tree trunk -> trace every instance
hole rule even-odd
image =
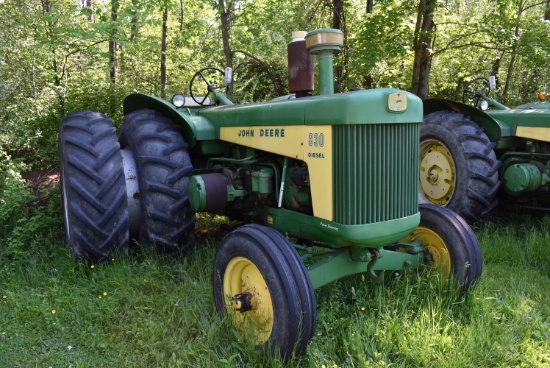
[[[511,82],[517,56],[517,41],[519,38],[520,21],[523,13],[525,9],[524,10],[525,5],[525,1],[521,0],[519,4],[519,7],[517,12],[516,25],[514,32],[515,38],[516,39],[513,44],[512,47],[510,62],[508,66],[506,78],[504,88],[502,93],[502,97],[503,101],[506,101]]]
[[[225,0],[218,0],[220,7],[221,12],[220,17],[222,29],[221,28],[222,34],[223,49],[226,60],[226,67],[230,67],[233,68],[233,53],[230,46],[230,31],[231,25],[230,23],[231,9],[233,5],[231,0],[226,5]],[[232,81],[227,91],[227,97],[231,100],[232,96],[233,83]]]
[[[180,32],[183,31],[184,21],[184,4],[183,0],[180,0],[180,15],[179,28]]]
[[[134,9],[132,12],[131,19],[130,40],[132,42],[134,42],[136,37],[137,37],[138,31],[138,21],[137,12],[138,4],[138,0],[132,0],[132,4]]]
[[[433,52],[433,41],[435,34],[434,12],[437,0],[420,0],[417,19],[414,36],[413,44],[414,58],[412,82],[411,91],[422,99],[429,98],[429,74],[431,69],[431,65]]]
[[[369,74],[365,76],[363,86],[367,89],[372,89],[373,87],[373,79],[371,74],[369,72]],[[374,0],[367,0],[366,3],[366,13],[368,14],[372,14],[373,10]]]
[[[374,0],[367,0],[366,3],[366,12],[367,14],[371,14],[373,11]]]
[[[166,97],[167,71],[166,64],[167,40],[167,36],[168,30],[167,24],[168,18],[168,5],[165,5],[163,15],[162,31],[161,44],[161,63],[160,67],[161,77],[161,98],[165,99]]]
[[[56,90],[57,95],[60,106],[60,113],[64,116],[64,96],[61,87],[62,74],[59,67],[56,52],[54,33],[55,23],[49,20],[46,23],[46,34],[48,39],[50,43],[50,51],[52,55],[52,69],[54,77],[54,85],[57,87]],[[51,11],[53,6],[50,0],[41,0],[42,10],[43,14],[47,14]]]
[[[90,9],[92,11],[88,18],[88,20],[89,22],[94,23],[95,21],[94,15],[94,11],[93,0],[86,0],[86,7]]]
[[[112,25],[111,36],[109,42],[109,64],[110,72],[109,72],[111,83],[114,85],[116,82],[117,73],[116,58],[116,54],[117,44],[115,40],[116,33],[117,33],[116,29],[115,24],[118,18],[119,0],[111,0],[111,17]]]
[[[117,43],[115,37],[117,33],[116,28],[116,23],[118,18],[119,0],[111,0],[111,17],[112,25],[109,43],[108,42],[109,54],[109,76],[111,81],[109,98],[110,112],[111,116],[115,114],[117,109],[116,102],[116,93],[117,71]]]
[[[344,0],[332,0],[332,28],[341,30],[344,32],[341,28],[345,28],[344,11]],[[343,69],[342,63],[334,64],[334,75],[335,81],[334,88],[334,92],[338,93],[342,91]],[[343,53],[346,54],[345,45],[346,34],[344,34],[344,44]]]

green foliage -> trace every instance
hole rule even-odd
[[[16,158],[21,158],[33,168],[44,168],[55,164],[58,122],[61,117],[73,111],[86,109],[108,113],[118,125],[122,118],[122,100],[128,93],[139,92],[160,96],[163,91],[160,82],[160,40],[163,6],[169,6],[166,95],[189,92],[189,82],[194,72],[205,66],[225,67],[221,33],[219,1],[163,1],[117,0],[117,20],[111,19],[111,1],[94,1],[94,8],[80,7],[81,3],[67,0],[25,2],[6,0],[0,4],[0,150]],[[457,0],[438,3],[435,16],[436,26],[430,81],[431,97],[460,99],[463,85],[475,77],[496,73],[500,87],[497,93],[502,95],[508,80],[507,94],[500,99],[511,105],[535,98],[535,93],[547,87],[549,78],[550,22],[542,20],[546,4],[533,0],[484,0],[476,2]],[[235,85],[235,101],[264,101],[286,92],[286,48],[292,30],[309,30],[331,26],[333,17],[332,2],[322,1],[261,0],[230,2],[230,47],[234,51]],[[413,62],[412,43],[419,1],[384,0],[375,2],[372,14],[365,14],[365,1],[345,0],[342,17],[346,38],[344,52],[335,59],[335,65],[342,68],[343,91],[355,87],[394,87],[410,89]],[[110,63],[109,41],[116,42],[115,64]],[[112,66],[117,68],[115,83],[109,78]]]
[[[39,245],[42,239],[55,237],[58,232],[62,231],[61,206],[60,192],[57,188],[49,190],[36,188],[37,192],[33,192],[28,182],[21,177],[20,172],[26,166],[19,161],[13,160],[4,153],[0,153],[0,238],[2,242],[0,249],[0,257],[3,261],[24,259],[30,254],[41,251]]]

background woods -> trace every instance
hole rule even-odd
[[[478,76],[498,75],[500,94],[506,103],[512,104],[532,98],[537,90],[546,88],[549,79],[550,22],[544,19],[549,14],[550,2],[546,0],[482,0],[478,2],[422,0],[411,1],[373,0],[259,0],[254,1],[220,0],[36,0],[28,1],[2,0],[0,7],[0,153],[21,158],[28,164],[39,167],[54,166],[56,158],[55,139],[59,118],[71,111],[87,109],[105,112],[120,122],[122,98],[129,93],[138,91],[166,97],[176,92],[187,92],[189,80],[195,71],[206,66],[232,66],[236,72],[231,96],[238,102],[265,100],[286,93],[286,48],[292,30],[311,30],[322,27],[340,28],[345,34],[345,47],[335,66],[336,89],[394,87],[410,90],[423,98],[434,97],[458,98],[464,82]]]
[[[56,137],[59,118],[72,111],[84,109],[106,112],[117,122],[121,120],[121,102],[126,94],[138,91],[166,97],[176,92],[187,92],[189,80],[194,72],[204,66],[233,67],[236,73],[231,95],[237,102],[266,100],[286,93],[286,47],[292,30],[310,30],[322,27],[336,27],[344,32],[345,46],[335,65],[335,89],[394,87],[410,90],[422,97],[459,98],[463,83],[477,76],[498,75],[500,96],[509,105],[532,98],[537,90],[546,88],[549,76],[550,22],[544,19],[549,12],[549,0],[523,0],[506,1],[484,0],[479,2],[418,0],[405,2],[392,0],[369,1],[349,0],[325,0],[307,1],[270,0],[252,1],[218,0],[199,1],[189,0],[39,0],[27,1],[2,0],[0,7],[0,155],[21,159],[33,169],[56,165]]]

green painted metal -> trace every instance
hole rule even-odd
[[[482,96],[482,99],[488,102],[490,107],[492,107],[498,110],[507,110],[510,108],[503,104],[502,104],[496,100],[496,99],[485,96]]]
[[[539,166],[534,163],[515,163],[507,167],[504,174],[504,184],[507,190],[511,192],[530,192],[538,189],[542,181],[541,170]]]
[[[192,209],[197,212],[202,212],[206,210],[207,199],[206,186],[203,179],[201,175],[194,175],[189,178],[189,182],[188,186],[189,190],[189,202]]]
[[[423,254],[411,254],[400,252],[378,249],[378,260],[369,265],[372,260],[372,256],[370,256],[363,262],[355,262],[351,260],[349,250],[344,248],[343,250],[326,256],[320,261],[313,264],[308,267],[308,271],[312,284],[315,289],[347,276],[362,273],[371,273],[377,271],[415,269],[421,266]]]
[[[332,50],[324,50],[319,52],[318,56],[319,58],[319,69],[320,73],[319,78],[319,91],[320,95],[330,95],[334,93],[334,85],[333,62],[333,54]]]
[[[420,123],[422,119],[422,103],[420,99],[412,94],[393,89],[377,89],[371,90],[359,91],[330,95],[308,97],[296,99],[290,99],[274,100],[263,103],[214,107],[198,111],[198,115],[207,119],[215,128],[217,137],[219,138],[219,127],[289,125],[342,125],[375,124],[408,123],[413,122]],[[407,94],[408,104],[406,111],[399,113],[389,113],[387,107],[390,94],[400,92]]]
[[[376,248],[393,244],[408,235],[420,222],[420,212],[408,216],[375,223],[355,225],[347,225],[325,220],[309,215],[281,208],[267,208],[268,216],[266,221],[270,226],[291,237],[313,240],[330,248],[337,248],[345,246],[356,246],[368,248]]]
[[[418,211],[419,136],[420,124],[416,123],[406,124],[378,124],[334,126],[334,222],[350,225],[375,223],[412,216]]]
[[[193,113],[187,108],[177,108],[169,102],[153,96],[142,94],[131,94],[125,98],[123,106],[124,115],[128,115],[132,112],[146,108],[165,113],[167,115],[182,126],[184,137],[191,148],[195,146],[196,142],[202,140],[212,140],[216,139],[214,126],[206,119]]]
[[[211,91],[214,96],[214,102],[216,102],[220,104],[221,105],[230,106],[228,105],[233,105],[233,102],[227,98],[227,97],[224,93],[220,93],[220,92],[216,90],[213,90]]]
[[[515,147],[518,143],[516,139],[516,131],[518,126],[533,127],[550,127],[550,101],[536,102],[521,105],[511,109],[495,100],[488,98],[483,98],[489,100],[491,105],[497,108],[496,110],[483,111],[474,107],[455,101],[439,99],[429,99],[424,101],[424,114],[428,114],[435,111],[448,110],[457,111],[473,119],[479,126],[483,128],[490,140],[496,143],[496,149],[510,149]]]

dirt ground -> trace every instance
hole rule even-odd
[[[49,169],[43,170],[24,173],[21,174],[22,177],[30,182],[34,194],[36,195],[40,192],[40,188],[51,189],[60,184],[59,168],[51,168]]]

